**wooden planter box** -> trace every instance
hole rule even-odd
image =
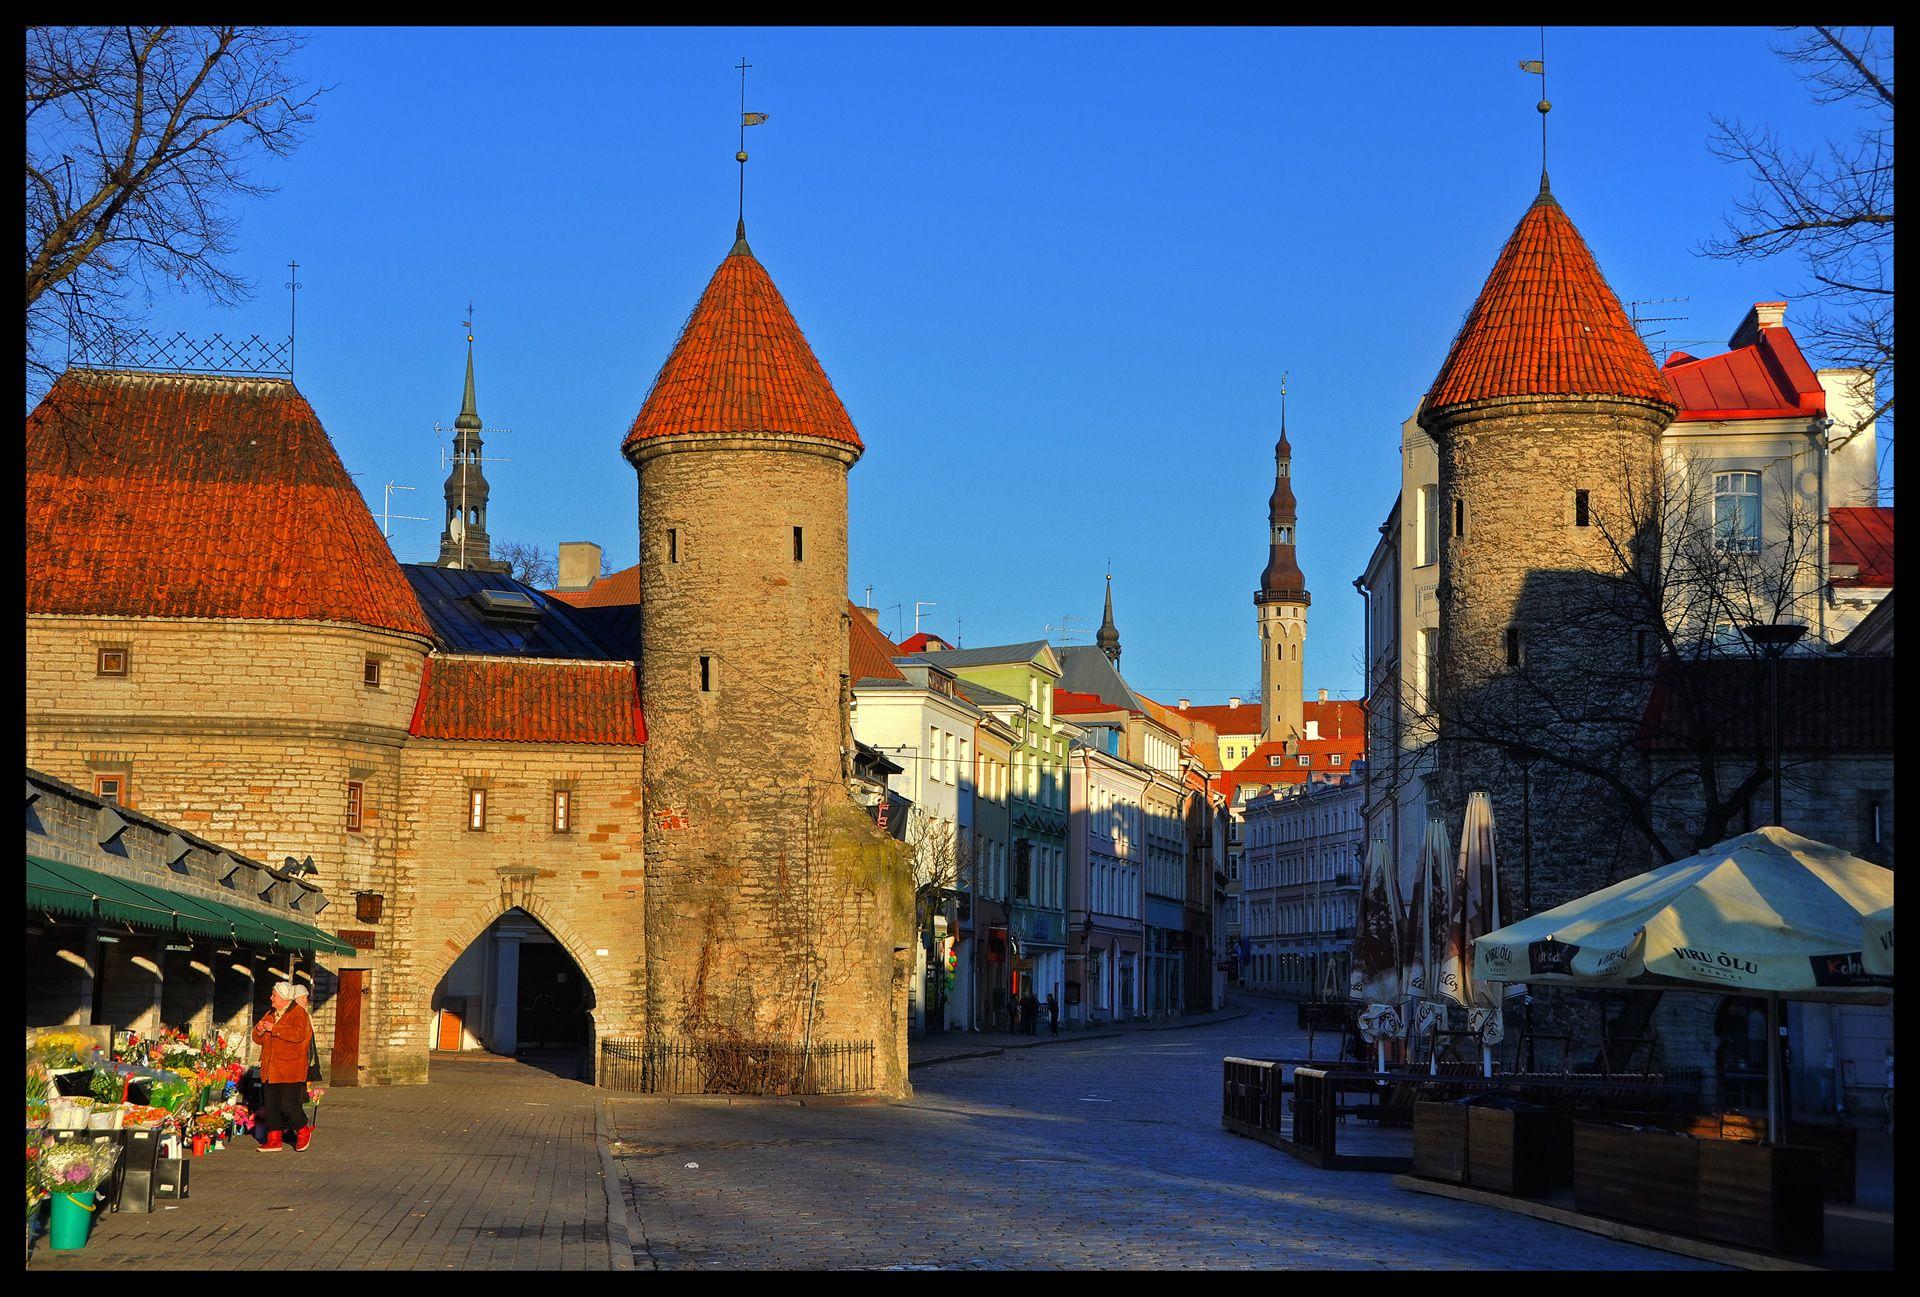
[[[1694,1233],[1701,1142],[1663,1131],[1576,1123],[1574,1179],[1576,1206],[1580,1211],[1682,1234]]]
[[[1567,1124],[1562,1114],[1545,1108],[1514,1110],[1489,1107],[1467,1107],[1466,1182],[1476,1188],[1528,1197],[1548,1197],[1564,1167],[1565,1178],[1571,1178],[1571,1149],[1562,1157],[1561,1136]]]
[[[1824,1208],[1820,1149],[1800,1146],[1774,1146],[1737,1140],[1700,1140],[1696,1232],[1704,1238],[1765,1251],[1805,1255],[1824,1251]]]
[[[1437,1103],[1416,1101],[1413,1105],[1413,1175],[1459,1185],[1467,1182],[1468,1154],[1469,1108],[1456,1103]]]
[[[1820,1156],[1821,1180],[1826,1201],[1851,1204],[1855,1201],[1857,1172],[1857,1131],[1850,1127],[1789,1123],[1787,1127],[1788,1144],[1818,1149]],[[1697,1138],[1764,1143],[1766,1138],[1766,1118],[1731,1112],[1694,1117],[1683,1129]]]

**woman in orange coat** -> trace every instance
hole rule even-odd
[[[294,984],[279,981],[271,991],[271,1013],[264,1015],[251,1034],[261,1047],[261,1076],[264,1092],[262,1127],[266,1136],[260,1151],[279,1151],[285,1147],[285,1135],[293,1134],[295,1150],[304,1151],[313,1134],[304,1107],[313,1024]]]

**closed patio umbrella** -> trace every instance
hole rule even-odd
[[[1397,874],[1384,840],[1374,838],[1370,848],[1365,885],[1360,896],[1353,947],[1350,986],[1350,997],[1366,1004],[1358,1023],[1364,1038],[1375,1045],[1379,1070],[1385,1071],[1385,1041],[1402,1028],[1398,1005],[1403,992],[1403,964],[1401,946],[1403,914]]]
[[[1863,964],[1868,973],[1890,977],[1894,976],[1893,907],[1890,905],[1867,916],[1863,924],[1864,932]]]
[[[1455,904],[1455,860],[1444,823],[1436,818],[1428,821],[1422,841],[1407,917],[1407,993],[1414,1002],[1410,1010],[1416,1036],[1445,1024],[1447,1003],[1459,1003],[1458,952],[1452,948],[1456,933],[1451,918]]]
[[[1769,1138],[1777,1142],[1782,1124],[1779,1102],[1778,1004],[1783,999],[1885,1004],[1892,978],[1866,970],[1862,958],[1863,920],[1892,903],[1892,871],[1776,826],[1767,826],[1481,936],[1473,945],[1474,974],[1484,980],[1618,988],[1683,989],[1765,997],[1769,1013]]]
[[[1504,1037],[1503,998],[1526,993],[1524,985],[1512,984],[1505,986],[1476,976],[1468,956],[1476,939],[1502,927],[1511,910],[1504,879],[1498,869],[1491,802],[1486,791],[1474,791],[1468,798],[1459,857],[1459,898],[1453,913],[1458,932],[1449,950],[1458,955],[1459,1000],[1469,1009],[1469,1026],[1481,1043],[1483,1072],[1491,1075],[1491,1051]]]

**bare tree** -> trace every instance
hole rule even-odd
[[[939,957],[935,944],[935,916],[947,914],[949,903],[961,892],[974,891],[976,853],[969,834],[954,824],[931,817],[916,807],[910,812],[905,859],[914,885],[914,927],[931,963]],[[947,916],[952,936],[953,915]]]
[[[1701,245],[1702,254],[1744,262],[1791,252],[1800,258],[1812,282],[1804,295],[1827,305],[1797,329],[1812,351],[1834,366],[1864,370],[1863,416],[1834,430],[1840,445],[1878,418],[1892,421],[1894,401],[1894,187],[1892,30],[1884,28],[1811,27],[1798,30],[1793,42],[1775,51],[1795,68],[1816,104],[1851,110],[1865,121],[1844,138],[1827,142],[1823,157],[1804,153],[1786,144],[1773,129],[1716,116],[1708,147],[1717,157],[1744,167],[1755,186],[1726,219],[1726,233]]]
[[[1804,621],[1819,595],[1820,529],[1814,508],[1794,491],[1780,491],[1757,536],[1715,513],[1713,465],[1675,456],[1653,475],[1621,468],[1622,484],[1612,509],[1595,506],[1591,521],[1611,561],[1598,573],[1539,572],[1540,597],[1523,597],[1517,617],[1529,648],[1515,665],[1488,671],[1460,696],[1402,681],[1409,758],[1400,764],[1406,779],[1429,775],[1433,766],[1417,754],[1429,743],[1491,748],[1516,764],[1551,773],[1545,782],[1560,799],[1551,812],[1619,830],[1617,868],[1651,852],[1663,864],[1724,839],[1771,775],[1760,727],[1731,722],[1749,709],[1760,678],[1756,652],[1737,631],[1751,622]],[[1657,722],[1660,759],[1650,761],[1650,735],[1641,718]],[[1610,645],[1610,650],[1568,654],[1552,647]],[[1656,684],[1662,697],[1658,717],[1647,717]],[[1751,681],[1728,658],[1753,660]],[[1548,589],[1555,581],[1578,582],[1578,589]]]
[[[281,29],[261,27],[41,26],[26,30],[25,252],[27,360],[30,386],[44,386],[57,371],[53,342],[62,331],[81,339],[118,338],[139,318],[127,299],[135,288],[149,306],[156,283],[199,289],[223,306],[247,299],[250,286],[225,264],[234,249],[234,201],[271,192],[248,168],[258,153],[285,157],[302,141],[320,92],[295,79],[287,66],[306,40]]]
[[[553,552],[542,550],[537,544],[517,541],[504,541],[494,545],[494,559],[506,564],[508,573],[519,583],[538,589],[549,589],[557,584],[558,576],[557,556]]]

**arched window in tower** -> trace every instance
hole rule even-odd
[[[480,522],[480,510],[477,508],[470,508],[468,515],[468,524],[474,526],[478,526]]]

